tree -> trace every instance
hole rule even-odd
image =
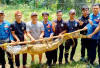
[[[63,9],[64,5],[64,0],[59,0],[57,5],[57,9]]]
[[[75,9],[77,13],[75,14],[80,15],[81,13],[81,11],[80,11],[82,7],[82,6],[87,4],[86,0],[73,0],[74,8]]]

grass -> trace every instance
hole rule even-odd
[[[41,15],[43,11],[44,13],[45,11],[49,13],[50,15],[49,20],[53,20],[56,19],[56,11],[53,11],[45,9],[46,8],[40,9],[31,9],[29,6],[25,5],[20,5],[14,6],[8,5],[10,6],[6,5],[0,5],[0,10],[3,10],[5,13],[5,20],[6,20],[12,23],[13,22],[15,21],[14,15],[15,11],[19,10],[22,11],[23,15],[23,19],[21,19],[25,22],[27,22],[31,20],[30,17],[31,13],[33,12],[37,12],[38,14],[38,20],[41,21],[43,20]],[[57,60],[57,65],[54,67],[52,68],[86,68],[86,64],[84,62],[80,62],[79,60],[81,56],[81,46],[80,42],[81,44],[80,40],[79,38],[77,48],[76,47],[76,52],[74,58],[76,61],[76,63],[71,63],[67,65],[64,65],[65,61],[63,58],[63,65],[58,66],[60,65],[58,65],[58,61]],[[29,67],[31,63],[31,58],[30,54],[28,54],[27,59],[27,66]],[[63,14],[63,18],[64,20],[68,20],[69,19],[68,12],[67,10],[66,13]],[[35,68],[36,65],[36,67],[39,66],[38,63],[38,57],[36,54],[35,59],[35,64],[33,68]],[[46,61],[46,57],[44,53],[43,55],[42,61],[43,65]],[[21,65],[22,67],[22,55],[20,55],[20,59]],[[95,65],[99,64],[98,63],[98,60],[96,58]],[[7,62],[6,67],[9,68],[9,64]],[[6,61],[8,61],[7,56],[6,57]],[[44,68],[46,68],[45,65],[44,66]],[[78,18],[77,16],[76,18]],[[58,53],[59,55],[59,52]]]

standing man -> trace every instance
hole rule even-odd
[[[27,25],[26,29],[28,37],[30,38],[32,42],[35,42],[35,40],[39,39],[43,39],[44,33],[44,26],[42,22],[37,21],[37,13],[33,12],[31,15],[31,20],[33,21],[28,22]],[[42,56],[42,54],[39,54],[39,64],[41,64]],[[32,63],[34,63],[34,54],[30,55],[32,56]],[[38,43],[39,43],[41,42],[36,42]]]
[[[72,8],[69,12],[70,19],[67,21],[67,25],[68,27],[67,32],[69,32],[67,33],[72,32],[77,30],[79,25],[78,21],[76,21],[75,17],[76,11],[73,9]],[[75,41],[75,44],[72,49],[70,57],[70,61],[76,62],[75,61],[74,59],[73,59],[77,45],[77,39],[74,38],[74,42],[70,39],[66,41],[65,48],[66,52],[65,50],[65,61],[67,65],[68,61],[68,57],[69,53],[68,54],[71,44],[72,46]]]
[[[89,23],[88,18],[89,20],[89,7],[87,6],[82,6],[82,14],[83,14],[79,19],[79,24],[80,22],[79,28],[82,29]],[[81,57],[80,61],[86,62],[84,61],[86,61],[85,58],[85,48],[89,47],[88,46],[87,41],[89,40],[85,38],[81,38]],[[88,34],[87,33],[87,30],[79,32],[84,35]]]
[[[13,37],[11,33],[10,27],[10,23],[4,20],[4,15],[5,17],[4,13],[5,12],[0,10],[0,44],[8,43],[9,42],[13,42]],[[5,50],[3,50],[0,46],[0,63],[2,66],[2,68],[5,68],[6,61],[5,60]],[[13,58],[10,57],[12,57],[11,54],[7,53],[10,66],[10,68],[14,68],[13,65]]]
[[[10,27],[12,35],[13,35],[14,39],[14,41],[18,42],[25,41],[26,41],[26,25],[22,20],[21,22],[22,17],[22,13],[20,11],[16,11],[15,13],[15,17],[16,21],[12,23]],[[17,68],[21,68],[20,67],[19,54],[15,55],[15,61]],[[26,53],[24,54],[23,55],[23,68],[27,68],[26,67],[25,64],[26,66],[27,57],[27,53]]]
[[[88,25],[85,25],[87,26],[83,28],[86,29],[87,29],[88,33],[87,31],[87,35],[88,35],[94,32],[95,28],[98,26],[99,22],[97,21],[96,20],[100,17],[99,6],[97,3],[92,5],[92,9],[93,13],[90,14],[90,20]],[[95,62],[96,54],[96,48],[97,44],[98,34],[94,34],[90,39],[89,43],[88,41],[89,48],[90,46],[88,56],[90,64],[87,65],[87,67],[89,67],[93,66],[94,60]]]
[[[89,36],[88,34],[89,38],[91,38],[95,35],[97,35],[97,40],[98,38],[97,42],[98,40],[97,46],[98,44],[98,53],[99,65],[98,64],[97,68],[100,68],[100,12],[99,10],[98,17],[98,18],[94,20],[98,23],[99,23],[98,27],[93,31],[93,34],[92,32]],[[99,7],[100,9],[100,4]]]
[[[52,24],[52,22],[48,20],[49,14],[50,13],[44,12],[43,11],[42,16],[44,20],[43,22],[42,20],[42,22],[44,26],[45,34],[44,32],[44,37],[51,37],[52,39],[53,35]],[[47,58],[47,62],[46,62],[50,68],[52,61],[52,51],[48,51],[45,53]]]
[[[66,22],[62,19],[63,13],[61,10],[58,10],[57,13],[57,20],[54,20],[53,22],[53,26],[54,36],[60,35],[64,35],[62,34],[66,33],[67,27]],[[59,64],[62,64],[63,54],[64,47],[62,43],[59,47],[59,51],[60,49],[59,54]],[[53,50],[52,57],[53,55],[53,63],[56,64],[57,60],[57,49]]]

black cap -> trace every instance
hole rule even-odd
[[[4,14],[4,11],[0,10],[0,13]]]
[[[38,13],[34,12],[30,15],[33,16],[35,16],[33,15],[37,16],[37,14]]]

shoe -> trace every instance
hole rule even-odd
[[[65,60],[65,65],[69,64],[68,59],[66,62]]]
[[[53,63],[52,66],[55,66],[56,64],[57,63]]]
[[[86,62],[86,59],[82,57],[81,57],[80,61]]]
[[[70,59],[71,62],[77,62],[73,59]]]
[[[47,68],[51,68],[51,66],[47,66]]]

